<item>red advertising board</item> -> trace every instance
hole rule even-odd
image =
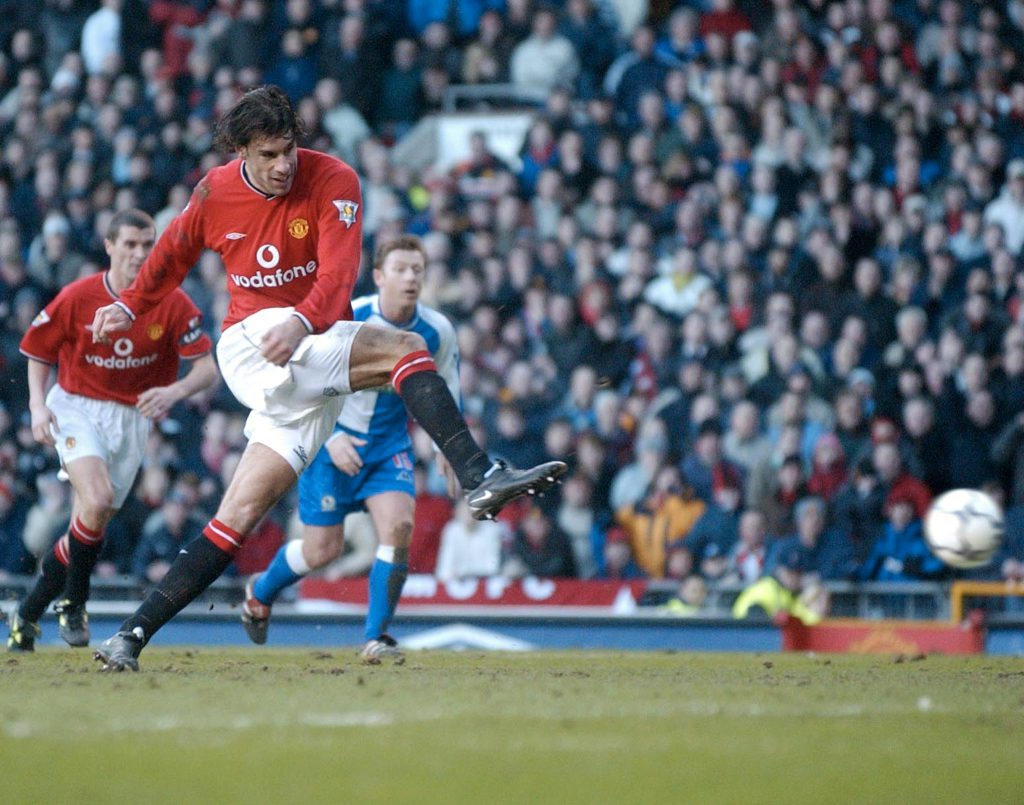
[[[420,606],[510,606],[622,608],[624,604],[635,604],[644,590],[645,581],[624,581],[527,578],[513,581],[499,577],[457,580],[445,582],[428,575],[411,575],[406,582],[401,599],[402,609]],[[331,581],[320,578],[306,578],[300,585],[299,600],[324,600],[343,604],[366,605],[369,579],[361,577]]]
[[[782,621],[783,649],[789,651],[813,651],[843,653],[914,655],[932,653],[957,654],[976,654],[984,652],[985,638],[983,626],[977,622],[954,624],[942,621],[913,621],[838,619],[828,619],[814,626],[808,626],[790,616]]]

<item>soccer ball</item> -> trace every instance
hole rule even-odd
[[[998,504],[988,495],[977,490],[963,488],[949,491],[934,500],[925,517],[924,526],[925,539],[932,552],[946,564],[956,568],[973,568],[988,564],[999,549],[1003,539],[1004,529],[1003,513]]]

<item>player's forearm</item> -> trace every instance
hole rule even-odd
[[[45,399],[48,388],[48,382],[52,367],[48,364],[31,358],[28,362],[27,377],[29,393],[29,403],[30,407],[45,403]]]
[[[311,333],[322,333],[337,321],[351,319],[351,308],[350,303],[354,277],[358,269],[348,272],[338,271],[322,274],[307,295],[295,308],[296,315]]]
[[[202,204],[195,201],[197,195],[203,196],[198,187],[188,208],[173,220],[156,244],[131,285],[121,293],[118,303],[133,318],[149,311],[181,284],[191,268],[198,260],[204,246],[198,209]]]
[[[169,258],[165,260],[155,259],[156,251],[152,256],[146,261],[132,285],[121,293],[116,303],[133,319],[148,312],[154,308],[181,284],[191,267],[191,262],[185,263]]]
[[[179,401],[187,398],[213,385],[218,380],[218,370],[212,354],[208,353],[194,360],[191,368],[187,374],[170,387]]]

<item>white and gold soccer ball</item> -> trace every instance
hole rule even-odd
[[[924,526],[925,539],[931,551],[946,564],[956,568],[976,568],[990,563],[1002,544],[1004,532],[1003,512],[994,499],[983,492],[973,489],[962,488],[948,491],[933,501],[925,517]]]

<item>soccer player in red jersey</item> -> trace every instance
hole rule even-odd
[[[70,284],[36,317],[19,346],[27,358],[32,433],[37,442],[55,447],[73,488],[71,527],[43,560],[42,575],[12,618],[8,649],[30,652],[40,631],[37,623],[47,606],[63,591],[64,596],[57,606],[60,635],[72,646],[88,645],[89,633],[86,609],[90,576],[101,548],[104,528],[126,499],[141,463],[153,420],[161,419],[176,402],[214,384],[218,374],[209,337],[201,328],[201,314],[185,293],[178,288],[137,320],[112,343],[94,344],[90,328],[96,308],[113,300],[133,281],[155,242],[155,222],[141,210],[124,210],[112,217],[105,242],[111,268]],[[178,380],[179,359],[194,361],[189,373]],[[53,364],[57,365],[57,383],[46,391]]]
[[[510,499],[547,490],[567,468],[561,461],[518,471],[490,459],[474,440],[422,337],[412,332],[351,321],[351,292],[358,273],[361,251],[361,198],[357,176],[350,166],[328,155],[296,147],[304,128],[281,89],[269,85],[249,91],[218,122],[217,143],[239,157],[211,171],[200,181],[183,213],[168,226],[133,284],[118,300],[95,311],[93,338],[108,342],[177,287],[205,248],[217,250],[226,266],[230,302],[217,352],[222,374],[234,395],[251,410],[245,426],[249,443],[217,512],[200,537],[185,547],[155,590],[95,654],[107,670],[138,670],[138,655],[154,633],[222,573],[247,534],[292,485],[332,431],[348,393],[362,389],[391,387],[445,455],[467,493],[467,502],[477,519],[491,518]]]

